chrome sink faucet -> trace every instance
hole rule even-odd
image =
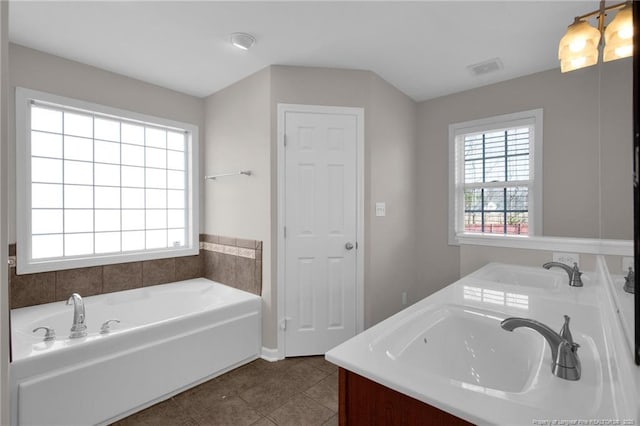
[[[513,317],[505,319],[501,323],[501,327],[508,331],[512,331],[517,328],[522,327],[530,328],[541,334],[547,340],[552,352],[552,363],[551,368],[554,375],[560,378],[574,381],[580,379],[581,373],[581,363],[577,352],[579,345],[574,342],[569,327],[570,318],[566,314],[564,317],[565,322],[559,334],[544,324],[532,319]]]
[[[70,338],[81,338],[87,336],[87,328],[85,324],[85,309],[83,301],[81,296],[77,293],[73,293],[69,298],[65,304],[70,305],[73,303],[74,307],[74,312],[73,323],[71,329]]]
[[[576,287],[582,287],[583,285],[581,278],[582,272],[579,271],[578,264],[574,262],[574,266],[570,267],[563,263],[557,262],[550,262],[543,264],[543,268],[548,269],[552,267],[559,267],[563,269],[568,273],[569,277],[569,285]]]

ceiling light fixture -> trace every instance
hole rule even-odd
[[[570,25],[559,43],[558,54],[562,73],[598,64],[599,50],[604,32],[603,53],[603,60],[606,62],[631,56],[633,52],[633,31],[632,8],[631,1],[610,6],[605,6],[605,0],[600,0],[600,9],[575,18],[574,23]],[[620,9],[615,17],[605,29],[605,20],[607,12]],[[595,17],[598,22],[598,28],[591,26],[587,20]]]
[[[237,32],[231,34],[230,39],[232,45],[242,50],[248,50],[252,47],[256,40],[255,37],[247,33]]]

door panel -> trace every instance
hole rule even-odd
[[[286,319],[285,356],[321,354],[356,334],[356,249],[347,249],[346,243],[356,244],[357,212],[357,121],[356,115],[315,113],[287,112],[285,116],[285,224],[286,228],[285,249],[285,315]]]

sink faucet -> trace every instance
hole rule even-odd
[[[74,307],[74,314],[73,323],[71,329],[70,338],[79,338],[87,336],[87,328],[85,324],[85,310],[83,301],[81,296],[77,293],[73,293],[69,298],[65,304],[70,305],[73,303]]]
[[[577,352],[579,345],[573,341],[569,328],[570,317],[564,315],[565,322],[559,334],[546,325],[542,323],[532,319],[513,317],[505,319],[501,323],[501,327],[508,331],[512,331],[517,328],[522,327],[530,328],[541,334],[547,340],[552,352],[552,363],[551,368],[554,375],[560,378],[574,381],[580,379],[581,371],[581,364]]]
[[[569,277],[569,285],[576,287],[582,287],[583,285],[581,278],[582,272],[579,271],[578,265],[575,261],[573,268],[570,267],[565,264],[558,262],[550,262],[543,264],[543,268],[548,269],[552,267],[559,267],[563,269],[568,273]]]

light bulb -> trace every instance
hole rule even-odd
[[[570,43],[569,47],[572,52],[577,52],[581,51],[585,48],[586,44],[586,40],[584,39],[578,39]]]
[[[619,57],[626,57],[631,56],[633,49],[633,45],[624,45],[626,46],[617,47],[615,50],[615,54]]]
[[[624,27],[618,31],[618,36],[622,39],[630,39],[633,35],[633,26],[626,26]]]
[[[586,60],[586,58],[584,57],[581,57],[573,59],[572,58],[571,63],[572,67],[577,68],[579,68],[585,64]]]

